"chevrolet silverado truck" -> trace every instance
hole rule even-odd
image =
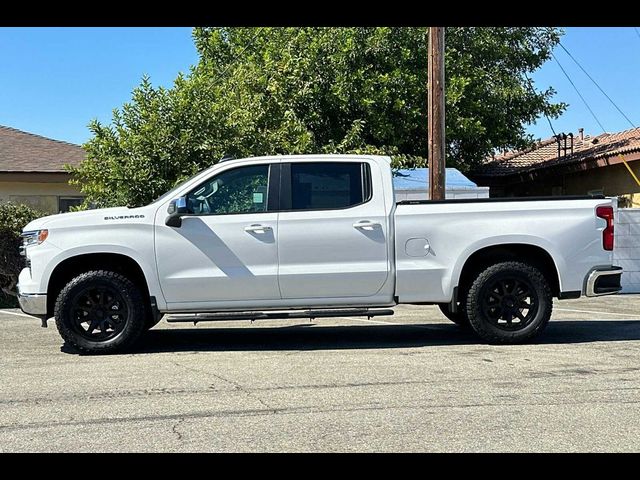
[[[60,214],[34,220],[23,229],[23,252],[27,264],[19,276],[19,301],[23,312],[40,318],[44,327],[52,316],[65,343],[88,353],[112,352],[128,349],[166,314],[168,321],[202,322],[212,320],[333,317],[390,315],[397,304],[438,305],[448,319],[472,329],[488,343],[517,343],[531,340],[546,327],[552,312],[552,300],[618,293],[622,269],[613,265],[615,199],[601,197],[523,198],[396,202],[390,158],[382,156],[310,155],[262,157],[222,161],[179,185],[147,206],[136,208],[107,208]]]

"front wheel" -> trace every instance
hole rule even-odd
[[[146,310],[140,290],[132,281],[118,273],[100,270],[83,273],[72,280],[62,289],[56,301],[54,312],[57,328],[64,341],[82,352],[91,353],[111,353],[128,348],[137,340],[145,328]]]
[[[547,327],[552,311],[552,294],[547,280],[536,267],[523,263],[510,261],[492,265],[480,273],[470,287],[467,297],[467,313],[471,327],[482,338],[491,343],[522,343],[532,339]]]

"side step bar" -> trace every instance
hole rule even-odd
[[[344,309],[336,310],[326,309],[310,310],[287,312],[272,312],[252,311],[230,312],[207,313],[185,314],[179,314],[167,315],[166,320],[171,323],[188,322],[198,323],[204,321],[254,320],[273,319],[285,319],[308,318],[312,320],[316,318],[344,317],[353,316],[367,316],[369,319],[376,316],[386,316],[393,315],[394,311],[390,309],[377,309],[360,308],[358,309]]]

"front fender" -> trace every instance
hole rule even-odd
[[[141,269],[144,275],[150,295],[155,297],[159,308],[163,309],[167,306],[160,288],[155,263],[148,260],[137,250],[124,245],[103,243],[90,245],[77,246],[58,251],[56,255],[52,257],[43,270],[41,278],[41,291],[46,291],[52,275],[56,268],[63,262],[67,260],[78,256],[90,254],[118,254],[129,257],[137,263]]]

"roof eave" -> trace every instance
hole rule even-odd
[[[557,175],[563,175],[623,163],[622,158],[624,154],[624,160],[628,162],[634,162],[640,160],[640,146],[624,153],[613,153],[612,155],[584,158],[569,162],[543,165],[539,165],[507,173],[484,173],[468,174],[469,178],[479,185],[494,186],[504,185],[506,183],[521,183],[533,181],[552,174]]]

